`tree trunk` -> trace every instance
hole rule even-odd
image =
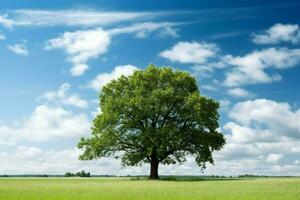
[[[152,158],[151,161],[151,166],[149,179],[152,180],[157,180],[159,179],[158,172],[158,167],[159,163],[157,158]]]

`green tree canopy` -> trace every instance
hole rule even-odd
[[[101,89],[100,100],[101,112],[94,120],[92,130],[92,134],[90,138],[82,138],[77,146],[85,151],[79,158],[83,160],[89,160],[112,156],[121,157],[123,166],[132,166],[139,165],[143,163],[150,163],[151,168],[150,173],[150,179],[158,179],[158,164],[168,164],[183,163],[188,155],[194,156],[197,164],[203,169],[207,163],[213,163],[212,152],[221,149],[225,143],[223,135],[217,130],[219,126],[218,122],[219,116],[218,112],[219,104],[215,101],[200,95],[196,81],[190,74],[180,71],[174,71],[170,68],[166,67],[161,68],[150,65],[144,70],[135,71],[133,75],[127,77],[123,76],[116,80],[115,79]]]

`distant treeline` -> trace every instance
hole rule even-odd
[[[245,175],[241,175],[237,176],[240,178],[249,177],[251,178],[252,177],[269,177],[265,175],[259,175],[247,174],[243,174]]]
[[[0,177],[17,177],[15,178],[20,177],[26,177],[24,178],[29,177],[64,177],[64,175],[56,175],[40,174],[21,174],[19,175],[0,175]]]
[[[28,178],[33,177],[31,178],[38,177],[42,178],[45,177],[66,177],[66,174],[62,175],[56,175],[40,174],[26,174],[22,175],[0,175],[0,178],[10,177],[14,177],[18,178],[18,177],[22,178],[20,177]],[[90,177],[118,177],[115,175],[90,175]]]
[[[269,178],[276,177],[295,177],[293,176],[275,176],[261,175],[246,174],[242,175],[240,175],[237,177],[242,178],[249,178],[254,177],[252,178],[261,177],[271,177]]]
[[[47,177],[130,177],[130,178],[139,180],[140,179],[146,179],[149,177],[146,175],[124,175],[120,176],[114,175],[93,175],[89,172],[86,173],[83,169],[82,171],[75,173],[67,172],[63,175],[59,175],[39,174],[30,174],[10,175],[0,175],[0,178],[11,177],[17,177],[15,178],[22,177],[29,177],[27,178],[34,177],[42,177],[40,178]],[[297,176],[273,176],[261,175],[245,174],[241,174],[243,175],[234,176],[214,175],[204,175],[196,176],[190,175],[192,176],[185,175],[181,176],[165,175],[160,176],[162,180],[185,179],[196,179],[194,180],[203,179],[216,179],[245,178],[259,178],[259,177],[263,178],[284,177],[299,177]]]
[[[91,177],[91,176],[90,172],[87,172],[87,173],[83,170],[81,171],[76,173],[66,172],[64,176],[65,177]]]

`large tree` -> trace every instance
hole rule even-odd
[[[85,151],[79,158],[83,160],[88,160],[111,156],[121,157],[123,166],[135,166],[144,163],[150,163],[151,167],[149,179],[158,179],[158,168],[159,164],[168,164],[183,163],[188,155],[194,156],[197,164],[203,169],[207,162],[213,164],[212,152],[221,149],[225,143],[224,137],[218,130],[218,120],[219,116],[218,112],[219,104],[214,100],[201,96],[195,79],[186,72],[178,71],[173,71],[171,68],[165,67],[160,68],[150,64],[145,70],[134,71],[133,75],[127,77],[123,76],[116,80],[115,79],[101,89],[100,100],[101,113],[97,115],[94,121],[92,129],[92,134],[90,138],[82,138],[77,146]]]

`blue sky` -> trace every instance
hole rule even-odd
[[[148,172],[148,166],[121,169],[119,161],[107,158],[98,161],[84,162],[76,160],[80,152],[75,147],[80,136],[88,136],[91,121],[98,112],[98,96],[102,86],[111,80],[122,75],[130,75],[135,70],[144,68],[150,63],[160,66],[170,66],[176,69],[187,71],[197,78],[201,93],[220,101],[220,128],[227,138],[227,145],[222,151],[215,153],[216,166],[210,166],[203,173],[234,175],[245,173],[277,175],[300,175],[300,107],[299,96],[300,52],[299,1],[183,1],[160,1],[156,3],[152,1],[32,1],[3,1],[1,3],[0,18],[0,161],[0,174],[47,173],[61,173],[83,169],[99,174],[144,174]],[[163,174],[198,174],[202,172],[189,157],[187,163],[181,166],[165,166],[160,168]]]

